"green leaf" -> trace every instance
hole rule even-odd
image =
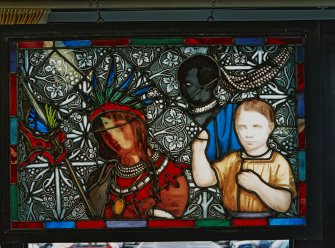
[[[114,92],[116,93],[112,96],[111,101],[111,102],[115,102],[116,101],[122,96],[122,92],[118,91],[119,92]]]
[[[99,91],[96,91],[96,94],[99,104],[103,104],[104,103],[102,91],[101,90],[97,90]]]
[[[140,103],[138,103],[132,106],[132,107],[136,109],[141,109],[142,108],[142,104]]]
[[[106,101],[109,101],[113,92],[113,91],[112,87],[108,87],[106,91]]]
[[[47,102],[45,105],[45,110],[46,118],[48,123],[47,123],[50,128],[54,128],[57,127],[58,123],[56,119],[57,109],[50,105],[50,107]]]
[[[120,101],[121,104],[125,104],[130,102],[131,101],[135,99],[135,98],[131,96],[128,96],[126,97]]]

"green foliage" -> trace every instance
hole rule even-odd
[[[100,105],[104,103],[104,97],[103,96],[104,94],[101,89],[98,89],[96,92],[96,96],[98,101],[98,105]]]
[[[47,102],[45,105],[46,120],[47,118],[48,125],[50,128],[54,128],[57,127],[58,123],[56,119],[57,109],[50,105],[50,107]]]

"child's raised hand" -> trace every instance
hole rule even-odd
[[[195,139],[192,144],[192,148],[194,152],[201,150],[199,151],[204,151],[206,148],[208,141],[208,134],[206,130],[204,130],[199,133],[199,134]]]
[[[257,192],[259,186],[263,183],[259,177],[256,173],[250,170],[244,170],[246,171],[241,171],[237,176],[237,181],[240,186],[249,191]]]

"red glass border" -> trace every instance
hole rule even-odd
[[[230,38],[226,37],[228,38],[188,38],[184,39],[184,44],[187,45],[218,45],[222,44],[229,45],[233,44],[233,38]]]
[[[268,44],[283,44],[287,45],[292,44],[303,44],[304,40],[303,38],[299,37],[269,37],[264,40],[266,40],[265,43]]]
[[[11,223],[11,227],[14,229],[44,229],[44,225],[43,222],[20,222],[12,221]]]
[[[10,116],[16,116],[17,114],[17,75],[15,74],[10,74],[9,78],[10,84],[10,97],[9,112]]]
[[[267,226],[268,224],[268,220],[266,219],[260,218],[258,219],[233,219],[232,221],[232,225],[235,226]]]
[[[130,39],[126,38],[122,38],[124,39],[116,39],[100,40],[92,40],[92,46],[116,46],[129,45],[130,43]]]
[[[304,81],[304,64],[297,64],[297,80],[298,92],[299,92],[303,91],[305,86]]]
[[[105,222],[106,221],[92,220],[83,220],[81,221],[77,221],[76,226],[77,228],[81,229],[98,228],[104,228],[106,227]]]
[[[44,41],[31,41],[27,42],[18,42],[18,48],[43,48],[44,46]]]
[[[299,215],[304,216],[306,215],[306,207],[307,203],[306,199],[307,193],[307,187],[306,183],[302,183],[304,182],[300,183],[299,184],[298,188],[299,194]]]
[[[195,227],[195,221],[193,220],[148,220],[147,224],[148,228],[167,228],[184,227]]]

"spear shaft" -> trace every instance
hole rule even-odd
[[[92,207],[91,203],[87,198],[85,192],[82,187],[78,179],[74,170],[71,162],[68,158],[64,158],[64,162],[67,169],[69,173],[71,178],[76,186],[79,192],[79,194],[83,201],[86,207],[90,214],[90,216],[94,216]],[[58,139],[54,139],[52,142],[58,150],[60,153],[62,148],[61,146]]]

